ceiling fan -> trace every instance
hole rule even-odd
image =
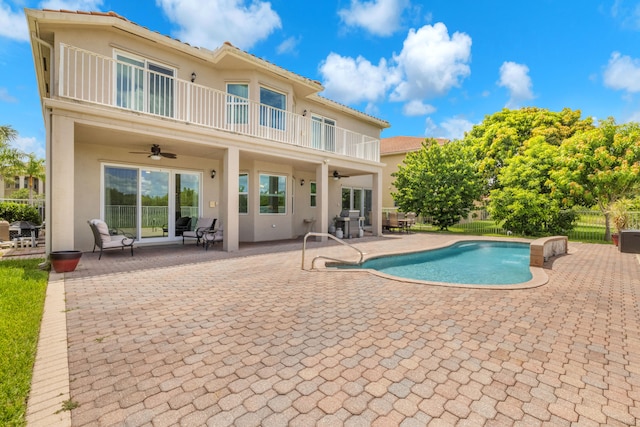
[[[333,173],[333,178],[334,180],[338,180],[343,177],[347,178],[350,176],[346,175],[341,175],[336,169]]]
[[[153,160],[159,160],[163,157],[171,159],[175,159],[177,158],[176,154],[172,153],[161,152],[161,147],[157,144],[153,144],[151,147],[150,152],[129,152],[132,154],[148,154],[148,157]]]

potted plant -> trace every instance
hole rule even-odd
[[[611,216],[612,220],[617,232],[612,234],[612,239],[615,246],[618,246],[619,238],[619,233],[623,230],[627,228],[629,221],[629,216],[627,206],[627,200],[621,199],[614,203],[611,210]]]
[[[49,258],[52,268],[58,273],[70,272],[74,271],[77,266],[82,255],[82,252],[77,250],[69,250],[65,251],[53,251],[49,254]]]

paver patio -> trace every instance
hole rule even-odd
[[[108,251],[99,262],[96,254],[85,253],[76,272],[64,274],[70,396],[79,406],[71,411],[71,425],[132,426],[298,426],[549,425],[558,426],[634,426],[640,416],[640,266],[637,255],[619,253],[612,245],[570,243],[570,255],[559,257],[544,267],[550,282],[534,289],[502,290],[441,287],[390,280],[360,271],[313,272],[300,269],[301,242],[274,246],[256,245],[233,254],[184,246],[136,249],[134,258],[126,252]],[[414,234],[384,238],[355,239],[351,242],[369,254],[440,246],[452,236]],[[341,256],[352,253],[346,248],[312,243],[306,262],[319,253]]]

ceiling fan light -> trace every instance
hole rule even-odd
[[[161,155],[155,154],[151,154],[149,157],[150,159],[155,160],[159,160],[163,157]]]

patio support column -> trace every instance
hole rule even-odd
[[[47,215],[46,220],[47,252],[62,250],[76,250],[74,229],[76,225],[74,191],[75,185],[74,168],[74,123],[73,119],[52,113],[49,122],[49,137],[47,141],[47,166],[48,174],[46,182],[47,187],[46,198]]]
[[[320,217],[318,220],[316,230],[322,233],[327,233],[329,226],[329,175],[328,162],[323,162],[316,167],[316,195],[317,211]],[[328,238],[324,236],[316,239],[320,241],[327,241]]]
[[[239,149],[235,147],[230,147],[225,152],[223,160],[223,177],[222,190],[224,206],[220,209],[223,213],[224,223],[224,231],[223,250],[227,252],[233,252],[239,250],[239,215],[238,211],[239,201]]]
[[[372,215],[371,213],[372,234],[375,236],[382,236],[382,220],[381,216],[382,210],[382,175],[381,171],[372,175],[372,182],[373,186],[372,191]]]

